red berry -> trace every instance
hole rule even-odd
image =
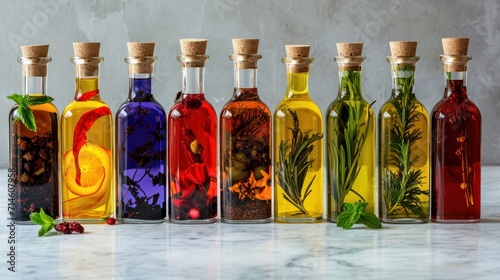
[[[69,225],[72,232],[75,231],[73,232],[83,233],[84,231],[84,230],[83,226],[79,223],[75,221],[76,222],[73,222]]]
[[[200,213],[198,209],[194,208],[191,208],[188,213],[190,218],[193,219],[198,219],[200,217]]]
[[[108,218],[106,222],[107,222],[108,225],[115,225],[116,223],[116,219],[111,217],[109,218]]]

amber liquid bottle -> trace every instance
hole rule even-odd
[[[391,63],[392,85],[392,93],[390,99],[383,104],[379,112],[379,218],[385,223],[423,223],[428,221],[430,209],[430,125],[428,113],[424,106],[418,101],[414,92],[415,76],[415,65],[419,59],[416,55],[417,42],[390,42],[392,56],[387,57],[387,61]]]
[[[63,211],[62,216],[63,220],[78,220],[79,222],[102,223],[115,212],[115,194],[113,154],[113,123],[110,109],[100,97],[99,84],[99,65],[103,60],[99,55],[100,43],[74,43],[75,56],[70,59],[75,65],[76,84],[75,99],[65,107],[61,117],[61,124],[62,142],[61,146],[62,206]]]
[[[36,131],[29,130],[21,121],[14,121],[20,117],[17,104],[12,108],[9,115],[9,123],[10,169],[9,187],[15,185],[15,199],[9,200],[9,209],[15,209],[11,212],[11,219],[19,223],[30,223],[30,213],[42,210],[53,218],[59,218],[58,149],[58,111],[51,102],[38,105],[30,105],[36,125]],[[34,46],[22,46],[23,57],[18,58],[23,67],[23,79],[22,96],[39,97],[46,96],[47,82],[47,64],[52,60],[47,55],[49,45],[36,45]]]
[[[367,203],[366,211],[375,214],[375,172],[376,168],[375,157],[375,125],[376,121],[372,107],[362,96],[361,75],[361,66],[366,57],[361,56],[363,43],[341,43],[337,44],[339,55],[333,59],[338,63],[339,81],[339,89],[337,98],[331,103],[326,113],[327,149],[327,219],[332,222],[336,222],[337,218],[342,212],[345,203],[363,202]]]
[[[221,185],[221,214],[223,222],[232,223],[262,223],[271,221],[271,198],[272,194],[271,177],[272,173],[271,166],[271,113],[267,106],[260,100],[257,87],[257,62],[262,56],[257,54],[259,39],[233,39],[233,46],[235,53],[229,57],[234,63],[234,75],[235,79],[234,92],[232,98],[222,109],[220,117],[220,163]]]
[[[432,112],[432,196],[431,217],[434,222],[478,222],[480,218],[481,200],[481,115],[477,106],[468,98],[466,86],[467,64],[471,59],[467,54],[468,38],[445,38],[443,41],[444,55],[439,56],[444,64],[445,89],[443,99],[436,104]]]
[[[310,98],[308,89],[309,67],[314,58],[309,58],[309,45],[286,45],[287,56],[281,60],[286,64],[287,86],[284,99],[277,106],[274,113],[274,167],[275,171],[274,200],[274,217],[276,222],[289,223],[313,223],[322,221],[323,213],[323,121],[320,109]]]
[[[168,116],[168,160],[169,220],[174,223],[214,223],[217,219],[217,196],[218,192],[217,177],[217,115],[211,104],[205,99],[204,88],[204,77],[205,61],[209,58],[205,54],[207,40],[183,39],[181,42],[182,54],[177,57],[181,63],[183,76],[183,88],[179,102],[173,105]]]

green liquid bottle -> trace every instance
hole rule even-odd
[[[308,58],[310,46],[298,45],[290,45],[286,47],[287,56],[282,61],[286,64],[287,80],[287,87],[284,99],[278,105],[274,114],[274,162],[275,172],[274,213],[276,222],[291,223],[302,223],[321,222],[323,214],[323,122],[321,112],[317,104],[312,101],[309,95],[308,88],[309,65],[313,62],[313,58]]]
[[[391,63],[392,85],[392,92],[391,97],[381,108],[379,114],[379,177],[379,218],[385,223],[426,223],[429,218],[430,164],[430,129],[429,117],[426,109],[416,98],[414,91],[415,64],[420,60],[416,53],[417,42],[390,42],[391,54],[386,60]]]
[[[375,161],[375,118],[371,105],[362,97],[361,78],[361,66],[366,57],[361,56],[363,43],[341,43],[337,44],[339,55],[333,59],[338,63],[339,77],[340,82],[338,96],[330,105],[326,113],[327,153],[327,217],[329,221],[335,222],[342,211],[345,203],[363,202],[367,203],[366,211],[375,214],[375,172],[376,168]]]

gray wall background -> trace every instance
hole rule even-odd
[[[207,62],[205,86],[207,97],[219,113],[224,103],[232,96],[233,80],[233,66],[227,55],[232,53],[231,38],[260,38],[260,53],[264,56],[259,65],[259,91],[262,98],[272,110],[283,97],[285,88],[285,70],[281,60],[285,44],[310,44],[315,61],[311,68],[310,91],[312,98],[320,105],[323,113],[337,94],[338,81],[336,65],[331,59],[336,53],[336,42],[363,41],[365,45],[363,53],[367,58],[363,70],[363,94],[368,101],[376,100],[375,111],[389,98],[391,87],[389,65],[384,59],[390,54],[388,42],[394,40],[418,40],[417,54],[421,56],[416,75],[416,95],[430,111],[443,94],[443,67],[438,55],[442,54],[441,37],[470,37],[469,53],[473,59],[469,64],[468,89],[471,98],[479,107],[483,116],[483,164],[500,164],[500,133],[498,128],[500,83],[500,21],[499,17],[500,1],[442,0],[438,1],[384,0],[315,1],[285,0],[265,1],[222,0],[128,1],[121,0],[93,1],[50,0],[46,1],[1,1],[0,20],[0,72],[0,112],[4,113],[1,122],[0,168],[8,166],[8,113],[13,104],[4,96],[21,91],[21,67],[17,60],[20,55],[20,45],[48,43],[53,61],[49,66],[49,78],[48,93],[56,99],[55,104],[61,112],[74,96],[74,69],[68,58],[73,55],[72,41],[102,41],[101,54],[105,59],[101,69],[101,95],[114,112],[126,98],[128,89],[128,68],[123,59],[127,54],[126,41],[153,41],[157,43],[155,53],[160,58],[155,68],[154,94],[167,110],[172,106],[175,94],[181,87],[181,71],[175,56],[180,53],[178,39],[196,37],[208,39],[207,53],[212,58]]]

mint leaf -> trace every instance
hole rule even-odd
[[[366,206],[369,204],[365,202],[356,202],[354,203],[346,203],[344,204],[342,213],[337,217],[337,227],[341,227],[344,229],[350,229],[357,222],[361,223],[370,228],[377,229],[381,228],[381,222],[376,216],[371,213],[366,212]]]
[[[27,128],[32,131],[36,131],[36,124],[33,112],[32,111],[28,106],[22,105],[24,106],[18,106],[18,110],[19,118],[21,121],[26,127]]]
[[[14,118],[14,122],[16,123],[20,120],[29,130],[36,132],[36,123],[34,115],[31,109],[29,106],[35,105],[39,105],[51,102],[54,100],[53,98],[48,96],[42,95],[37,96],[25,95],[13,94],[6,97],[14,101],[15,101],[18,106],[18,115],[20,116]]]
[[[22,95],[18,94],[13,94],[9,96],[7,96],[7,98],[12,100],[16,102],[17,104],[22,103],[23,103],[23,99]]]
[[[51,230],[54,226],[54,220],[51,216],[46,214],[43,209],[44,208],[41,208],[39,213],[33,212],[30,215],[30,217],[31,221],[37,224],[42,226],[38,232],[38,237],[44,236],[45,234]]]
[[[41,218],[44,222],[44,224],[53,224],[54,220],[51,216],[46,214],[43,209],[42,207],[40,210],[40,216]]]
[[[35,223],[36,224],[40,225],[44,225],[44,221],[41,218],[39,213],[33,212],[30,215],[30,217],[31,221]]]
[[[53,224],[44,224],[40,230],[38,232],[38,237],[42,237],[43,236],[53,228]]]
[[[35,96],[25,95],[24,99],[26,99],[26,104],[31,105],[39,105],[51,102],[55,99],[53,97],[47,96],[41,95],[43,96]]]
[[[376,216],[371,213],[365,212],[363,212],[360,217],[359,220],[359,222],[363,224],[369,228],[376,229],[380,229],[382,226],[381,222]]]

